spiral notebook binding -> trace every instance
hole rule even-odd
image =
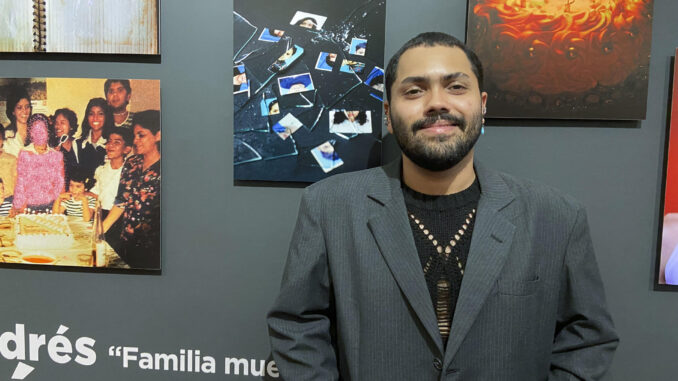
[[[46,22],[46,0],[33,0],[33,50],[36,52],[46,52],[46,35],[47,31]]]

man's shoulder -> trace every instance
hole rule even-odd
[[[571,215],[577,213],[584,208],[582,203],[570,195],[555,187],[532,179],[520,177],[500,171],[494,171],[494,174],[500,178],[519,203],[524,207],[534,211],[545,211],[549,213],[566,214]]]
[[[347,173],[337,174],[317,182],[307,187],[307,193],[314,193],[344,195],[364,195],[371,188],[377,184],[387,181],[383,167],[376,167]]]

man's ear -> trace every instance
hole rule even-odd
[[[392,124],[389,109],[390,111],[390,106],[388,102],[389,101],[384,101],[384,112],[386,120],[387,128],[389,132],[389,133],[393,134]]]
[[[123,152],[124,156],[128,155],[131,151],[132,149],[133,148],[129,146],[125,146],[125,149],[124,147]]]

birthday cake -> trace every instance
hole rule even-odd
[[[64,215],[57,215],[43,214],[33,215],[23,214],[16,217],[15,228],[16,235],[15,242],[16,247],[20,249],[61,249],[73,247],[74,242],[74,238],[71,230]]]

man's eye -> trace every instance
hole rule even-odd
[[[413,95],[417,94],[421,92],[421,89],[415,88],[414,89],[410,89],[405,92],[406,95]]]

